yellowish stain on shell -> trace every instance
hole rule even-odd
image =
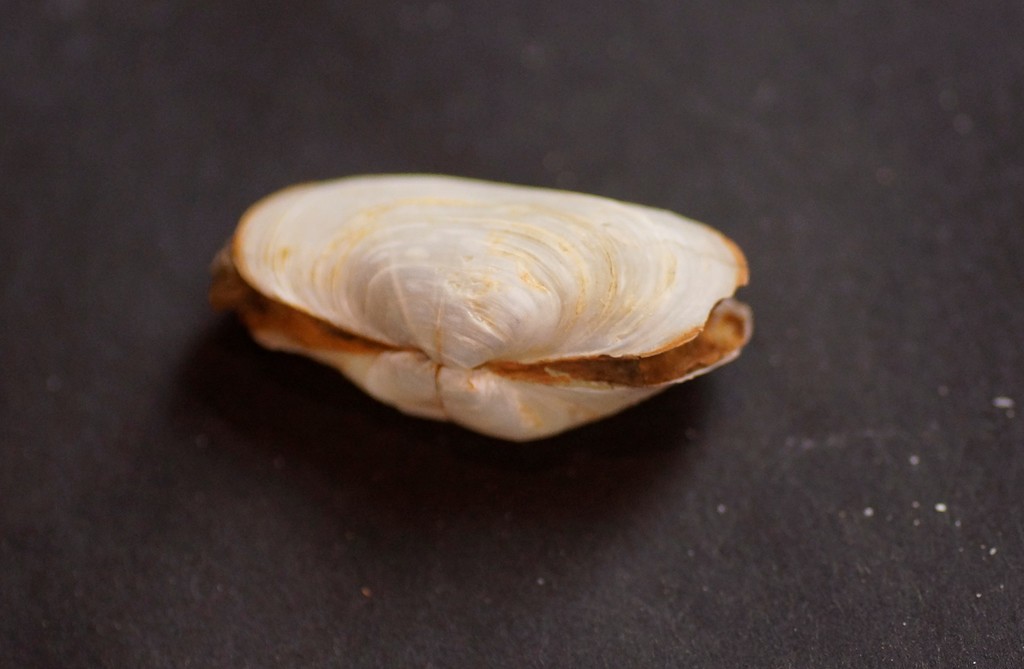
[[[484,246],[460,256],[467,267],[486,267],[489,258],[505,260],[524,300],[526,294],[552,295],[549,272],[521,259],[518,249],[526,242],[558,252],[559,281],[573,281],[572,299],[556,296],[565,310],[557,326],[570,329],[590,318],[600,325],[626,314],[624,322],[639,327],[665,313],[667,295],[681,282],[699,280],[693,267],[733,268],[733,290],[749,280],[748,262],[735,242],[707,227],[723,249],[702,257],[704,247],[682,245],[682,250],[661,253],[663,247],[677,244],[676,237],[652,238],[647,247],[608,223],[597,224],[614,239],[628,240],[619,249],[584,235],[576,247],[563,235],[593,229],[594,221],[550,205],[554,192],[544,192],[545,204],[496,201],[489,221],[479,201],[457,197],[400,197],[358,209],[349,222],[330,233],[319,249],[298,249],[271,236],[257,249],[244,249],[244,232],[264,207],[283,195],[312,196],[331,184],[298,185],[260,201],[246,212],[235,235],[215,263],[211,301],[219,308],[236,311],[249,328],[272,347],[304,353],[337,367],[374,396],[391,403],[390,391],[372,378],[401,382],[402,374],[428,372],[425,383],[434,387],[435,400],[429,399],[428,385],[416,385],[417,407],[395,405],[416,415],[449,419],[493,435],[516,440],[539,438],[608,414],[640,401],[660,388],[697,375],[734,359],[751,335],[750,310],[724,294],[704,319],[636,353],[602,353],[527,357],[498,355],[461,371],[441,363],[453,341],[446,326],[450,299],[455,316],[487,333],[507,332],[508,323],[493,320],[509,315],[490,308],[494,299],[505,299],[505,286],[485,271],[438,272],[430,279],[430,253],[417,241],[403,252],[423,278],[436,282],[436,310],[430,330],[399,345],[352,332],[325,317],[319,310],[292,301],[288,289],[280,299],[263,292],[253,281],[263,262],[282,275],[329,281],[331,286],[346,286],[347,268],[366,244],[394,243],[388,232],[394,220],[415,221],[429,240],[430,229],[443,230],[450,215],[465,227],[478,219],[489,224],[522,216],[523,222],[506,230],[492,229]],[[620,274],[623,253],[641,254],[659,252],[659,273],[637,288],[636,275]],[[515,417],[495,415],[494,432],[489,429],[486,407],[476,407],[474,397],[497,392]],[[639,206],[603,201],[609,212],[638,212]],[[391,177],[372,177],[348,182],[370,189]],[[473,182],[427,177],[443,188]],[[684,254],[700,259],[696,265],[677,267]],[[407,324],[414,304],[397,303]],[[531,392],[533,387],[558,389],[556,396]],[[316,298],[328,306],[340,297],[328,296]],[[519,198],[525,189],[509,186],[509,192]],[[608,339],[631,342],[628,333]],[[288,217],[301,218],[302,210],[293,208]],[[605,392],[621,399],[601,400],[598,396]],[[562,233],[525,221],[541,221]],[[601,330],[582,330],[584,337]]]

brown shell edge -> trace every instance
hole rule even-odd
[[[735,356],[749,340],[752,332],[752,319],[747,305],[727,297],[718,303],[697,336],[669,350],[648,357],[626,358],[601,356],[525,364],[502,362],[490,363],[487,367],[496,373],[518,380],[552,384],[585,382],[633,387],[646,387],[666,384],[692,377]]]
[[[624,358],[600,356],[531,363],[493,362],[483,365],[487,370],[512,380],[551,385],[566,385],[573,383],[635,387],[660,385],[690,377],[735,355],[749,340],[751,332],[750,310],[740,302],[727,297],[718,303],[702,328],[683,343],[663,352],[644,357]],[[210,303],[216,310],[233,310],[251,331],[268,331],[280,334],[306,349],[371,354],[403,350],[350,333],[320,319],[261,294],[246,282],[235,266],[233,239],[216,256],[211,267],[213,277],[209,295]]]
[[[210,303],[216,309],[222,311],[234,311],[251,331],[265,331],[278,333],[306,349],[373,354],[388,351],[402,350],[350,333],[320,319],[261,294],[248,283],[239,272],[234,261],[231,241],[214,258],[211,270],[213,276],[209,294]]]

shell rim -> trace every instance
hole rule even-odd
[[[748,306],[729,296],[719,301],[694,337],[666,351],[645,356],[585,356],[524,363],[490,361],[475,368],[487,370],[510,379],[555,385],[563,383],[592,384],[610,387],[651,387],[681,382],[726,363],[737,357],[752,335],[752,316]],[[410,352],[426,355],[414,347],[395,347],[349,332],[307,312],[265,295],[247,282],[234,264],[229,244],[216,256],[211,270],[214,276],[210,291],[210,300],[215,309],[234,311],[251,331],[275,331],[293,340],[302,348],[310,350],[337,350],[357,354],[380,354],[390,352]],[[708,342],[701,335],[708,332],[715,337],[707,325],[731,319],[733,332],[729,345],[719,346]],[[679,370],[680,363],[688,364]]]
[[[476,178],[429,173],[376,173],[372,174],[349,175],[337,178],[305,181],[283,187],[260,198],[244,211],[228,244],[233,269],[250,288],[262,297],[299,312],[340,332],[345,333],[346,337],[356,337],[375,347],[386,350],[423,352],[413,347],[400,347],[376,341],[368,337],[357,335],[328,322],[298,305],[286,304],[262,294],[253,284],[241,252],[242,237],[254,213],[265,203],[288,192],[313,188],[318,186],[346,181],[400,177],[424,178],[440,178],[493,186],[505,186],[517,189],[563,192],[622,203],[679,216],[670,210],[636,203],[628,203],[605,196],[575,191],[565,191],[549,187],[510,183],[502,183]],[[692,327],[665,344],[649,351],[618,356],[572,356],[549,358],[526,363],[530,366],[537,365],[550,365],[560,362],[569,361],[606,359],[625,360],[640,360],[663,354],[696,339],[704,330],[707,323],[707,319],[702,323]],[[736,271],[733,290],[727,295],[723,295],[715,307],[722,301],[733,297],[737,289],[749,283],[749,265],[745,255],[739,245],[726,235],[711,225],[691,219],[686,219],[716,235],[732,255],[736,265]],[[491,360],[480,366],[496,363],[500,364],[509,361]]]

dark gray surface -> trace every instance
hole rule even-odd
[[[56,1],[0,4],[0,665],[13,667],[356,666],[787,666],[1008,667],[1024,665],[1024,428],[1024,273],[1024,13],[1019,2],[717,3],[470,2],[184,3]],[[720,227],[748,251],[753,283],[741,294],[756,309],[757,336],[739,362],[604,423],[535,446],[513,447],[394,413],[310,362],[261,351],[234,322],[206,308],[207,264],[245,207],[262,194],[299,180],[386,171],[432,171],[584,190],[677,210]],[[992,405],[997,397],[1016,399],[1016,410]]]

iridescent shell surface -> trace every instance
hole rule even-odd
[[[519,441],[541,438],[611,414],[735,358],[751,334],[750,310],[730,297],[747,279],[746,259],[736,245],[714,229],[666,211],[590,195],[432,175],[383,175],[346,178],[292,187],[265,198],[245,213],[229,245],[217,258],[211,297],[216,306],[237,311],[258,341],[270,348],[305,354],[335,368],[374,397],[414,416],[452,421],[490,436]]]

